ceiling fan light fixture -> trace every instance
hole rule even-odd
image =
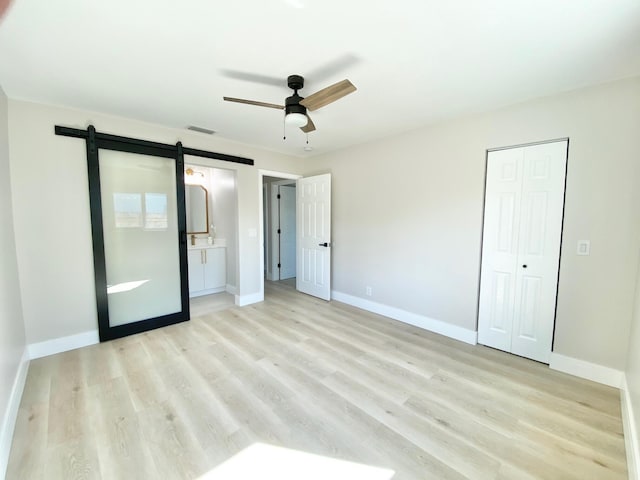
[[[290,113],[285,116],[285,122],[288,126],[297,127],[302,127],[307,125],[308,121],[307,116],[303,114],[299,113]]]
[[[306,113],[306,108],[298,103],[301,98],[297,94],[286,99],[285,114],[285,124],[289,126],[296,127],[303,127],[307,125],[308,121]]]

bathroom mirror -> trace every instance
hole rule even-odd
[[[209,218],[208,217],[208,194],[207,189],[199,185],[185,185],[185,194],[187,234],[199,234],[208,233]]]

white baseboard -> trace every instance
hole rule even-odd
[[[636,430],[635,414],[628,387],[626,376],[623,374],[621,397],[623,426],[628,470],[628,478],[631,480],[640,480],[640,445],[638,436],[640,433]]]
[[[440,320],[434,319],[407,311],[336,291],[331,291],[331,299],[339,301],[361,309],[375,313],[439,334],[473,345],[477,344],[477,332],[473,330],[469,330]]]
[[[616,388],[621,388],[624,373],[622,371],[603,366],[552,352],[550,358],[549,368]]]
[[[195,292],[190,292],[189,297],[190,298],[194,298],[202,296],[209,295],[217,293],[221,293],[226,291],[226,286],[224,287],[219,287],[211,289],[200,290]]]
[[[13,436],[19,408],[27,376],[29,361],[29,355],[28,348],[25,346],[13,384],[6,410],[4,414],[0,428],[0,479],[5,477]]]
[[[242,307],[247,305],[264,301],[264,292],[257,292],[257,293],[245,295],[235,295],[235,304]]]
[[[265,277],[266,277],[267,280],[272,281],[276,281],[278,280],[277,275],[274,274],[276,273],[271,272],[267,272]]]
[[[29,356],[32,360],[38,358],[63,352],[99,343],[99,337],[98,330],[94,330],[83,333],[54,339],[42,342],[31,344],[28,346]]]
[[[226,292],[230,294],[235,295],[237,294],[237,287],[233,285],[227,284],[226,287]]]

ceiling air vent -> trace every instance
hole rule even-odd
[[[186,128],[189,130],[205,134],[212,135],[216,132],[216,131],[205,128],[191,125]]]

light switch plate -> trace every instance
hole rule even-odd
[[[581,255],[585,256],[590,255],[590,241],[588,240],[579,240],[577,244],[577,255]]]

